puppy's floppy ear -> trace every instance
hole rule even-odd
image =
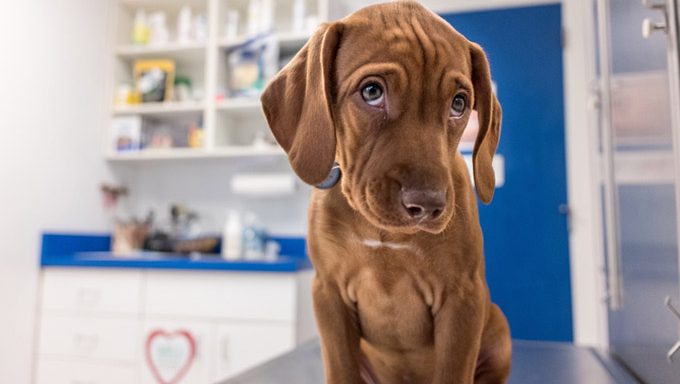
[[[287,153],[292,167],[299,177],[308,184],[315,185],[325,180],[334,164],[336,143],[334,122],[331,109],[333,80],[332,71],[343,27],[338,23],[322,25],[286,67],[275,76],[264,91],[261,97],[264,113],[275,138]]]
[[[497,148],[500,135],[501,117],[501,107],[493,91],[489,66],[485,53],[479,46],[473,43],[470,47],[472,68],[472,80],[474,88],[474,109],[478,112],[479,130],[474,147],[473,158],[474,179],[478,196],[485,204],[489,204],[492,199],[495,188],[495,175],[492,165],[493,157]]]

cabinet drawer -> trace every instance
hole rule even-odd
[[[185,272],[149,271],[146,277],[145,301],[147,315],[162,316],[187,316],[234,319],[280,321],[290,322],[295,321],[296,283],[296,274],[288,274],[204,272],[189,273]]]
[[[221,323],[217,328],[216,341],[217,345],[216,378],[222,380],[246,370],[286,352],[294,348],[295,344],[295,332],[293,326],[270,324],[244,323]]]
[[[123,383],[135,384],[139,382],[138,377],[138,370],[133,365],[121,365],[86,362],[64,361],[40,358],[37,364],[35,384],[119,384]]]
[[[123,319],[116,319],[72,316],[66,315],[43,314],[40,326],[39,354],[43,355],[69,357],[87,357],[133,362],[137,360],[137,346],[139,327],[137,318]]]
[[[140,310],[140,301],[142,282],[141,271],[132,271],[81,269],[56,269],[50,268],[44,272],[43,278],[42,301],[42,308],[48,310],[72,310],[94,312],[105,312],[127,314],[138,314]]]

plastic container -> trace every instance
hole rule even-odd
[[[250,0],[248,6],[247,34],[250,36],[255,36],[260,32],[261,8],[261,0]]]
[[[222,258],[226,260],[239,260],[242,256],[242,226],[240,216],[238,212],[234,210],[229,210],[227,214],[227,219],[226,219],[222,234]]]
[[[206,13],[202,13],[195,16],[194,20],[193,31],[193,37],[195,41],[199,42],[203,42],[207,41],[208,37],[208,19]]]
[[[135,45],[144,45],[148,44],[150,32],[145,11],[142,9],[138,9],[135,16],[132,34],[132,40]]]
[[[274,35],[268,34],[252,39],[245,43],[228,51],[229,79],[229,97],[258,97],[269,79],[277,73],[278,69],[278,58],[279,54],[278,47]]]
[[[192,37],[192,12],[190,6],[183,6],[180,11],[178,16],[177,27],[177,41],[180,43],[187,43],[191,41]]]
[[[305,6],[306,0],[295,0],[293,4],[293,13],[292,24],[294,32],[303,32],[305,29]]]
[[[192,99],[192,80],[188,77],[179,75],[175,77],[174,84],[174,91],[173,93],[175,101],[183,102]]]
[[[244,259],[249,260],[262,260],[265,256],[265,243],[266,237],[265,232],[254,214],[248,213],[245,217],[245,225],[243,231],[243,244],[242,242]]]
[[[170,33],[167,25],[165,12],[160,11],[156,11],[149,15],[147,21],[150,33],[149,38],[149,44],[154,45],[159,45],[168,44],[170,37]]]

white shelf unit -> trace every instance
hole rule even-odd
[[[259,135],[270,135],[258,98],[228,98],[217,100],[218,91],[227,90],[228,68],[227,50],[248,40],[243,35],[247,28],[249,0],[114,0],[116,4],[114,17],[113,80],[110,113],[111,121],[118,116],[141,116],[143,121],[151,120],[175,124],[193,122],[202,122],[203,142],[201,147],[193,148],[144,149],[137,151],[116,151],[111,139],[107,140],[104,153],[107,160],[118,162],[130,162],[152,160],[236,158],[255,156],[272,156],[283,155],[283,151],[277,146],[252,146],[254,138]],[[117,87],[120,83],[134,84],[133,73],[134,62],[139,59],[169,59],[175,61],[176,75],[189,76],[194,89],[202,89],[203,99],[183,102],[145,103],[134,105],[114,105],[114,98]],[[279,46],[279,57],[290,57],[305,44],[313,30],[293,31],[292,12],[294,0],[274,0],[273,34]],[[148,14],[155,11],[164,11],[171,38],[167,44],[139,46],[132,44],[132,32],[135,15],[138,9],[143,9]],[[178,43],[176,37],[177,16],[184,5],[190,6],[193,16],[204,12],[208,21],[208,35],[206,41]],[[329,0],[305,0],[305,17],[316,17],[319,23],[329,20],[332,7]],[[238,39],[225,39],[227,15],[230,11],[239,13]],[[109,139],[114,136],[109,123]],[[342,11],[338,8],[334,14],[339,17]]]

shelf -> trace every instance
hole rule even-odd
[[[176,148],[164,149],[148,149],[139,151],[135,151],[116,153],[109,153],[106,160],[113,161],[135,161],[158,160],[187,159],[206,159],[239,157],[262,156],[283,156],[285,154],[281,148],[277,146],[263,147],[241,146],[227,146],[210,149]]]
[[[614,156],[616,175],[616,182],[619,186],[628,185],[672,185],[674,181],[674,159],[671,149],[667,150],[639,150],[617,151]]]
[[[287,52],[296,51],[302,47],[307,41],[311,35],[305,32],[287,32],[283,33],[276,33],[275,37],[279,44],[279,48],[281,52]],[[218,42],[218,47],[225,49],[230,49],[243,44],[254,38],[250,37],[240,37],[232,40],[222,39]]]
[[[132,105],[114,106],[113,111],[114,115],[169,115],[202,113],[205,108],[205,102],[160,102],[158,103],[144,103]]]
[[[277,34],[277,39],[279,42],[279,46],[280,52],[287,53],[294,53],[304,46],[308,40],[311,36],[311,33],[303,32],[291,32],[287,33],[283,33]]]
[[[227,99],[220,101],[216,103],[216,109],[221,112],[234,114],[239,115],[262,115],[262,108],[259,99],[241,98],[235,98],[231,99]]]
[[[146,45],[142,46],[136,45],[125,45],[117,47],[116,54],[119,57],[128,59],[147,58],[156,58],[160,57],[188,61],[203,61],[205,58],[205,50],[207,46],[205,43],[195,43],[197,42],[183,43],[172,42],[161,45]]]
[[[185,5],[189,5],[195,8],[205,11],[206,7],[206,0],[119,0],[121,5],[129,9],[135,10],[139,8],[150,8],[154,10],[175,11]]]

